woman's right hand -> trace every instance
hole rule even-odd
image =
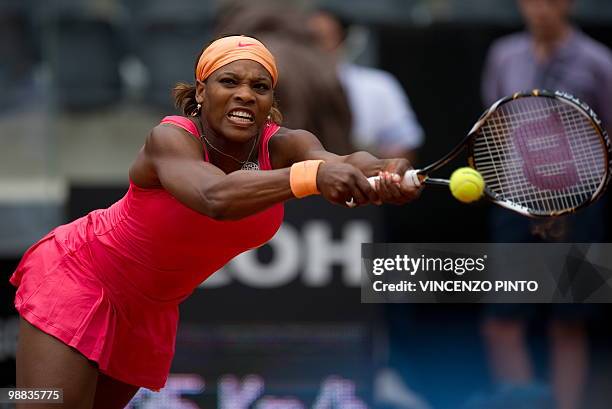
[[[352,165],[345,163],[339,163],[325,162],[320,164],[317,175],[317,187],[323,197],[327,200],[337,205],[347,206],[347,202],[351,200],[358,206],[370,203],[375,204],[380,204],[381,202],[378,194],[370,184],[367,179],[361,171]]]

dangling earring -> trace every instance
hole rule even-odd
[[[200,112],[201,108],[201,104],[199,103],[198,102],[196,109],[194,109],[190,115],[193,117],[198,116],[198,115]]]

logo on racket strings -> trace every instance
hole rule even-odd
[[[575,185],[580,181],[574,161],[569,141],[563,126],[562,120],[557,112],[553,112],[544,120],[537,120],[523,124],[514,131],[513,138],[519,153],[523,160],[523,171],[526,178],[537,188],[547,190],[561,190]]]

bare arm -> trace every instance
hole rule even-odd
[[[296,162],[312,159],[321,159],[326,161],[326,163],[342,163],[349,164],[357,168],[367,177],[378,175],[382,171],[391,171],[388,164],[398,160],[394,159],[380,159],[365,151],[360,151],[347,155],[342,156],[326,151],[318,139],[312,133],[302,130],[287,130],[281,134],[274,137],[271,141],[271,148],[273,155],[273,168],[287,167]],[[406,161],[406,167],[410,163]]]
[[[411,168],[410,162],[404,158],[380,159],[367,152],[362,151],[343,156],[336,155],[326,151],[317,138],[309,132],[302,130],[282,130],[284,131],[271,140],[271,149],[273,153],[273,167],[280,167],[289,166],[293,163],[311,159],[322,159],[326,161],[320,168],[317,181],[319,189],[325,198],[335,203],[343,205],[351,199],[358,204],[373,203],[377,204],[384,203],[403,204],[416,198],[419,193],[418,189],[399,183],[406,170]],[[358,186],[358,191],[347,186],[344,180],[332,180],[333,174],[341,170],[343,166],[358,170],[357,174],[352,175],[352,182]],[[380,176],[381,178],[375,189],[371,188],[366,178],[371,176]]]
[[[229,174],[202,159],[202,147],[198,141],[185,132],[171,125],[161,125],[153,129],[130,172],[130,177],[137,185],[146,188],[163,188],[188,207],[202,214],[220,220],[231,220],[243,218],[261,211],[277,203],[293,198],[289,180],[291,163],[314,158],[327,161],[319,169],[317,176],[317,185],[323,196],[331,202],[342,205],[352,198],[357,204],[379,203],[380,199],[363,174],[376,175],[388,160],[382,161],[365,152],[359,152],[345,156],[339,156],[325,151],[316,138],[306,131],[290,131],[304,135],[283,146],[273,157],[277,156],[285,161],[281,167],[271,171],[236,171]],[[406,195],[395,188],[395,196]]]
[[[193,137],[173,126],[162,125],[155,128],[147,139],[144,147],[129,173],[133,181],[143,187],[160,187],[166,190],[182,203],[197,212],[219,220],[238,219],[254,214],[278,203],[293,197],[289,183],[289,169],[281,169],[270,171],[237,171],[226,175],[222,170],[207,162],[203,161],[201,144]]]

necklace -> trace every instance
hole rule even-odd
[[[222,151],[218,148],[213,145],[205,136],[203,132],[200,136],[201,141],[205,142],[209,146],[214,150],[220,154],[233,160],[241,165],[241,170],[258,170],[260,169],[257,163],[250,161],[250,159],[253,153],[254,149],[257,144],[259,137],[259,133],[255,138],[248,156],[246,160],[242,161],[238,159],[233,156]],[[203,130],[204,129],[202,124],[200,118],[200,124]]]

